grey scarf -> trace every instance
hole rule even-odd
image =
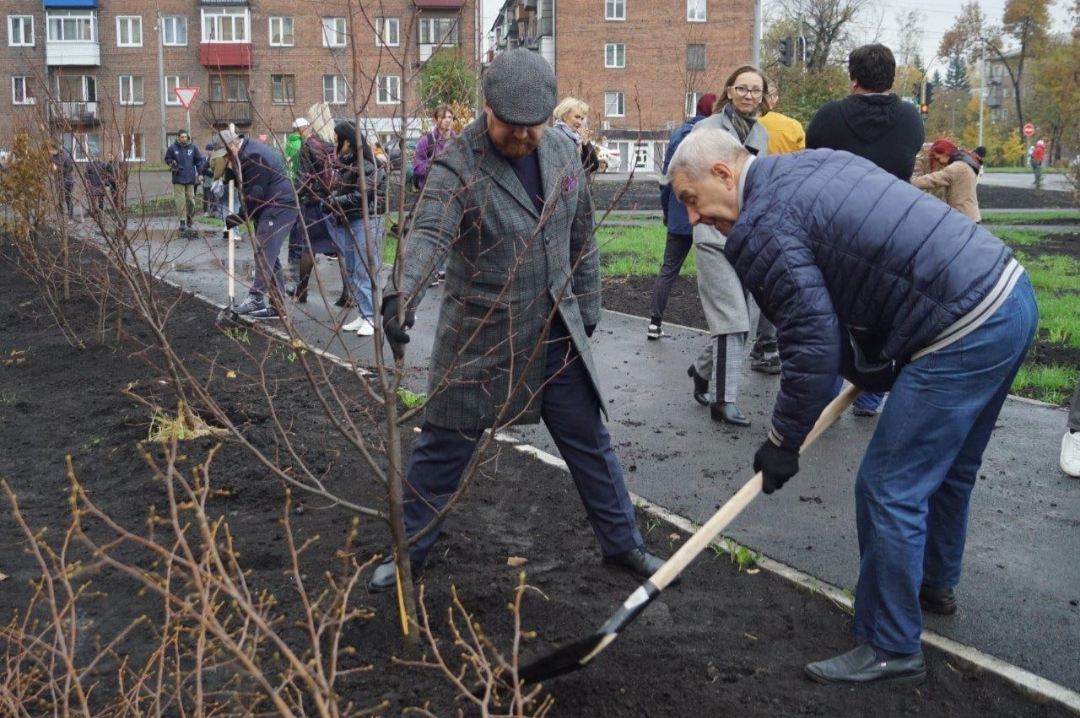
[[[748,136],[755,123],[757,122],[757,114],[756,110],[752,115],[744,115],[735,110],[734,105],[729,102],[725,106],[723,111],[731,122],[738,136],[740,143],[745,144]]]

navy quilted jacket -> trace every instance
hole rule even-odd
[[[851,153],[821,149],[756,159],[747,170],[742,211],[726,241],[726,256],[767,317],[778,327],[783,368],[781,387],[774,407],[773,426],[787,447],[799,445],[830,398],[840,359],[841,323],[873,338],[873,351],[883,359],[904,361],[978,304],[993,288],[1013,254],[999,239],[948,206]]]

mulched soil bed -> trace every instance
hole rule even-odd
[[[851,647],[850,618],[821,596],[801,593],[773,575],[740,573],[726,558],[707,555],[692,565],[683,583],[667,592],[592,667],[549,683],[557,716],[787,716],[791,715],[1066,716],[1066,710],[1033,703],[994,677],[965,672],[945,655],[929,649],[930,679],[922,687],[851,689],[816,686],[802,676],[801,665]],[[24,351],[24,361],[0,368],[0,472],[11,483],[31,524],[58,539],[68,518],[65,454],[95,501],[119,522],[132,528],[144,525],[150,503],[163,507],[163,487],[153,480],[133,447],[147,436],[148,410],[120,392],[131,381],[145,392],[164,376],[153,351],[141,351],[144,332],[133,319],[126,324],[134,340],[120,347],[71,348],[52,326],[41,299],[9,262],[0,258],[0,352]],[[524,556],[530,585],[524,604],[525,628],[539,633],[525,648],[528,656],[596,629],[637,585],[628,575],[603,566],[574,489],[566,474],[506,448],[471,489],[426,571],[429,609],[443,629],[451,583],[494,643],[506,650],[511,634],[508,608],[518,571],[507,567],[508,556]],[[211,510],[226,515],[251,586],[274,592],[287,625],[300,616],[298,600],[284,571],[286,555],[280,518],[283,491],[236,442],[227,440],[211,466],[214,485],[232,493],[212,500]],[[374,618],[353,624],[345,638],[358,651],[347,666],[372,664],[372,671],[346,681],[342,691],[359,706],[389,700],[389,708],[371,715],[400,716],[402,708],[430,703],[435,715],[456,715],[452,689],[435,673],[391,665],[390,655],[418,657],[402,648],[394,598],[360,590],[359,601],[375,610]],[[214,311],[186,296],[175,306],[168,324],[172,342],[200,375],[217,368],[210,385],[256,447],[272,453],[277,448],[260,388],[246,374],[265,347],[259,336],[243,349],[214,326]],[[356,456],[328,427],[295,365],[274,349],[266,362],[279,412],[295,420],[291,438],[312,467],[326,472],[327,483],[354,499],[377,504],[379,494]],[[153,603],[136,595],[132,582],[110,570],[93,576],[93,589],[103,595],[85,599],[79,615],[84,629],[107,640],[141,612],[158,615]],[[335,556],[352,516],[309,499],[292,520],[299,541],[320,533],[321,541],[303,555],[309,581],[338,564]],[[0,591],[0,617],[3,621],[26,602],[34,567],[7,507],[0,514],[0,571],[10,575]],[[382,525],[363,519],[359,528],[362,553],[381,551],[387,545]],[[68,305],[68,317],[78,326],[95,326],[96,306],[77,298]],[[185,443],[185,471],[202,461],[216,439]],[[663,554],[671,552],[671,528],[655,525],[646,535],[650,547]],[[144,636],[136,633],[119,651],[137,661]],[[98,696],[108,696],[107,664],[100,665]],[[223,376],[230,367],[241,371],[235,380]]]

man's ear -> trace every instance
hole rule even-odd
[[[732,187],[735,183],[735,175],[733,169],[726,163],[719,161],[712,165],[711,170],[712,175],[718,179],[728,188]]]

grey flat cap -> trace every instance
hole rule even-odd
[[[217,148],[211,155],[211,159],[217,159],[225,156],[227,152],[227,146],[237,139],[238,134],[228,129],[224,129],[219,132],[218,137],[214,143]]]
[[[557,83],[551,65],[537,53],[526,49],[517,49],[500,55],[492,61],[483,79],[483,88],[485,100],[499,119],[509,124],[531,126],[545,123],[550,117],[557,103]]]

